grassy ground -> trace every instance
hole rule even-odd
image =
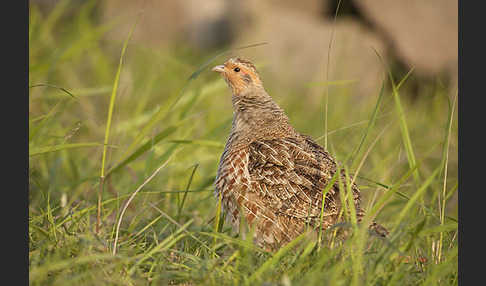
[[[386,240],[374,237],[352,222],[337,227],[352,230],[353,235],[345,241],[333,237],[333,231],[324,232],[321,244],[314,234],[305,234],[276,253],[267,253],[231,232],[228,224],[219,224],[217,200],[213,196],[213,183],[219,158],[229,131],[232,113],[229,92],[223,80],[206,69],[198,72],[213,55],[202,55],[183,47],[163,50],[103,39],[104,34],[117,24],[100,25],[91,19],[92,0],[67,17],[66,8],[59,4],[51,13],[44,14],[31,5],[29,32],[30,47],[29,70],[29,276],[31,285],[158,285],[170,284],[193,285],[317,285],[457,285],[457,142],[456,91],[449,89],[438,81],[422,86],[416,99],[412,102],[404,75],[394,75],[395,89],[387,75],[383,75],[385,88],[373,94],[357,96],[352,84],[329,86],[328,148],[357,180],[362,191],[365,209],[392,232]],[[295,129],[310,135],[324,145],[324,88],[321,98],[311,98],[305,90],[278,90],[278,83],[265,81],[265,67],[258,63],[268,91],[287,112]],[[101,189],[100,226],[97,230],[98,196]],[[212,63],[218,64],[226,59],[222,56]]]

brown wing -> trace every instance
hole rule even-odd
[[[279,212],[295,218],[303,219],[310,222],[319,217],[322,203],[322,192],[336,171],[337,165],[333,158],[320,146],[308,137],[303,136],[298,138],[287,138],[257,141],[251,144],[249,150],[249,163],[248,167],[252,182],[263,197]],[[325,216],[335,216],[340,210],[339,187],[337,181],[326,195],[324,210]],[[355,192],[355,200],[359,205],[359,190],[354,186]]]

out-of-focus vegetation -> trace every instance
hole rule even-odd
[[[322,82],[322,94],[317,98],[301,88],[279,89],[278,74],[266,79],[266,63],[255,61],[268,91],[287,112],[294,127],[325,145],[324,106],[328,94],[328,150],[354,174],[359,170],[357,181],[362,190],[364,208],[377,215],[376,220],[392,231],[385,240],[367,235],[363,228],[352,226],[356,233],[343,243],[326,236],[319,247],[314,236],[304,236],[274,254],[266,253],[232,233],[229,226],[216,227],[217,202],[213,196],[213,183],[220,155],[229,131],[232,114],[230,93],[224,81],[204,67],[216,54],[205,54],[179,44],[161,49],[130,43],[105,39],[105,33],[117,27],[117,20],[102,25],[92,18],[95,1],[89,1],[74,10],[69,10],[69,1],[63,1],[47,13],[42,13],[36,5],[30,4],[29,45],[29,276],[31,285],[118,285],[203,284],[333,285],[457,285],[457,93],[437,80],[421,84],[420,94],[411,100],[407,83],[415,74],[392,73],[394,89],[389,74],[383,74],[383,90],[360,96],[353,93],[353,81]],[[97,207],[100,184],[103,188],[101,199],[101,225],[97,234]],[[147,183],[134,197],[121,218],[122,210],[130,197],[143,182]],[[230,54],[215,58],[212,64],[221,64]],[[151,179],[146,181],[163,163],[163,168]],[[118,246],[113,256],[115,239]],[[237,52],[244,57],[245,49]],[[101,160],[106,147],[106,159]],[[121,217],[120,230],[116,225]],[[265,45],[253,49],[266,49]]]

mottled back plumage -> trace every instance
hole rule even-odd
[[[221,73],[232,90],[232,100],[234,113],[231,131],[220,160],[215,183],[215,196],[222,199],[222,208],[234,228],[238,230],[242,214],[249,225],[254,227],[255,243],[267,249],[276,249],[292,240],[304,231],[306,226],[319,227],[322,202],[323,197],[322,192],[328,184],[338,168],[337,163],[329,153],[309,137],[295,131],[284,112],[273,100],[264,89],[255,67],[251,62],[238,58],[228,60],[224,65],[214,67],[213,70]],[[325,229],[338,222],[341,205],[339,184],[337,179],[325,196],[322,228]],[[351,187],[358,221],[365,215],[360,206],[360,191],[354,183]],[[372,226],[379,234],[386,235],[387,231],[373,222]],[[344,172],[341,172],[341,182],[345,182]]]

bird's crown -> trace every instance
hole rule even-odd
[[[249,60],[238,57],[234,57],[236,58],[232,58],[228,59],[226,63],[230,63],[234,65],[242,65],[250,69],[256,74],[257,74],[257,71],[255,65],[250,61]]]
[[[255,66],[248,60],[238,57],[227,59],[227,61],[222,65],[219,65],[212,68],[212,70],[221,74],[228,84],[234,93],[237,94],[250,88],[262,88],[262,84]]]

